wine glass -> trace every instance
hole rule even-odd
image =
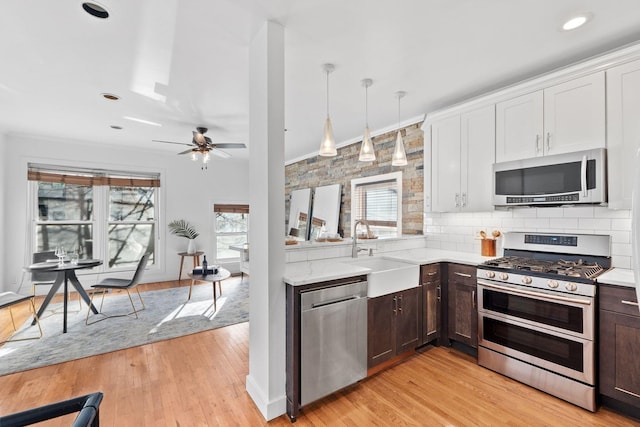
[[[54,254],[59,258],[59,265],[62,266],[64,262],[64,257],[66,256],[66,252],[64,249],[64,247],[60,246],[61,247],[56,247]]]

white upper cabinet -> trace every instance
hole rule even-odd
[[[534,157],[541,154],[543,129],[543,91],[539,91],[528,94],[496,104],[496,161],[500,162]]]
[[[553,86],[545,89],[496,104],[496,161],[500,162],[528,158],[537,156],[563,153],[605,147],[606,116],[605,111],[605,79],[604,72],[598,72]]]
[[[479,211],[492,210],[492,165],[495,160],[495,111],[494,104],[471,111],[431,122],[432,158],[432,211],[438,212]]]
[[[495,161],[495,108],[493,104],[461,115],[461,181],[462,209],[468,211],[486,211],[493,210],[493,181],[492,166]]]
[[[607,70],[607,132],[608,190],[609,207],[615,209],[630,209],[633,184],[633,175],[636,159],[636,154],[640,146],[640,59]]]
[[[460,175],[461,171],[460,132],[460,115],[454,116],[436,121],[431,124],[432,152],[431,158],[432,166],[432,211],[439,212],[452,212],[460,210]]]

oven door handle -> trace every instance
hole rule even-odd
[[[492,284],[484,282],[479,282],[477,283],[487,288],[491,288],[508,292],[513,294],[517,294],[536,297],[551,300],[574,303],[585,305],[591,305],[591,301],[583,299],[577,299],[553,295],[544,294],[544,295],[535,292],[511,288]]]

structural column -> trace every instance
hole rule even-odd
[[[249,235],[251,267],[250,309],[249,373],[246,379],[246,389],[267,421],[286,412],[285,372],[285,288],[283,280],[285,258],[284,243],[285,230],[284,169],[284,28],[275,22],[266,22],[252,41],[250,47],[250,170],[249,174],[250,198],[250,228]]]

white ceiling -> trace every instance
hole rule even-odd
[[[189,143],[195,126],[207,126],[213,142],[245,142],[249,146],[248,46],[253,36],[266,20],[272,19],[285,26],[286,160],[296,158],[318,150],[326,108],[326,82],[322,64],[330,62],[337,66],[330,78],[330,112],[337,142],[361,136],[364,125],[364,90],[360,83],[363,78],[374,79],[369,91],[369,123],[372,130],[395,125],[399,118],[396,91],[405,90],[401,111],[403,121],[496,88],[640,40],[640,7],[637,0],[180,0],[98,0],[112,15],[103,21],[84,13],[80,0],[3,0],[0,4],[0,132],[54,137],[166,151],[169,156],[183,149],[174,145],[153,143],[152,138]],[[561,23],[576,12],[592,12],[593,18],[585,27],[569,32],[560,31]],[[126,120],[124,115],[162,123],[161,128]],[[105,91],[121,96],[120,102],[107,101],[99,95]],[[232,150],[234,157],[248,157],[248,150]],[[111,130],[110,125],[121,125],[123,130]]]

